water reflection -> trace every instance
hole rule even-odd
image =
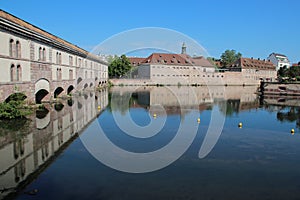
[[[108,103],[108,92],[106,88],[101,92],[93,92],[80,96],[74,95],[70,100],[60,102],[62,103],[51,105],[46,105],[45,108],[38,109],[34,115],[30,116],[30,120],[13,120],[0,123],[0,199],[6,198],[12,198],[8,196],[24,186],[39,173],[39,169],[44,168],[51,162],[51,158],[56,156],[60,149],[65,147],[71,141],[93,120],[105,109]],[[102,109],[97,109],[99,105]]]
[[[114,111],[118,111],[124,114],[128,111],[129,108],[142,107],[149,110],[151,114],[155,113],[159,115],[164,113],[160,113],[161,109],[155,110],[157,104],[163,106],[167,114],[181,114],[182,117],[191,110],[196,109],[200,111],[208,110],[212,110],[213,106],[219,106],[223,114],[227,116],[231,116],[245,110],[259,107],[259,99],[256,93],[257,87],[253,86],[243,87],[238,86],[224,87],[213,86],[207,87],[204,86],[200,87],[183,87],[170,86],[168,87],[116,87],[112,88],[111,93],[108,97],[114,96],[114,103],[115,101]],[[109,103],[109,107],[111,111],[111,106]],[[180,112],[181,109],[183,113]]]

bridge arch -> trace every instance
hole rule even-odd
[[[46,79],[39,79],[35,84],[35,100],[37,104],[40,104],[45,97],[48,96],[49,96],[50,90],[50,84],[48,80]]]
[[[57,87],[54,92],[54,98],[56,98],[65,90],[61,87]]]
[[[73,85],[70,85],[67,90],[67,94],[69,94],[75,89]]]

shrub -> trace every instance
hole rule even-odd
[[[8,102],[6,102],[0,103],[0,119],[11,119],[20,118],[24,118],[31,113],[29,109],[25,106],[24,97],[25,96],[20,93],[16,93],[18,94],[11,95],[11,96]]]

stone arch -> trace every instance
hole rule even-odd
[[[47,96],[48,96],[48,100],[49,100],[50,88],[50,84],[48,80],[46,79],[39,79],[35,84],[35,99],[36,103],[40,104],[42,100]]]
[[[73,85],[70,85],[67,90],[67,94],[69,94],[75,89]]]
[[[80,77],[77,79],[77,84],[79,84],[83,79]]]
[[[54,98],[56,98],[65,90],[61,87],[57,87],[54,92]]]

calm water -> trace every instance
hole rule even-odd
[[[72,101],[64,102],[62,106],[48,106],[49,113],[38,113],[31,117],[31,121],[18,125],[22,128],[1,125],[0,168],[0,186],[2,198],[31,199],[177,199],[300,199],[300,113],[299,100],[286,98],[258,98],[255,87],[168,87],[138,88],[119,87],[109,92],[105,90],[99,93],[90,93],[74,97]],[[295,134],[290,133],[291,129],[295,129]],[[239,122],[243,124],[242,128],[238,127]],[[196,122],[200,117],[200,123]]]

